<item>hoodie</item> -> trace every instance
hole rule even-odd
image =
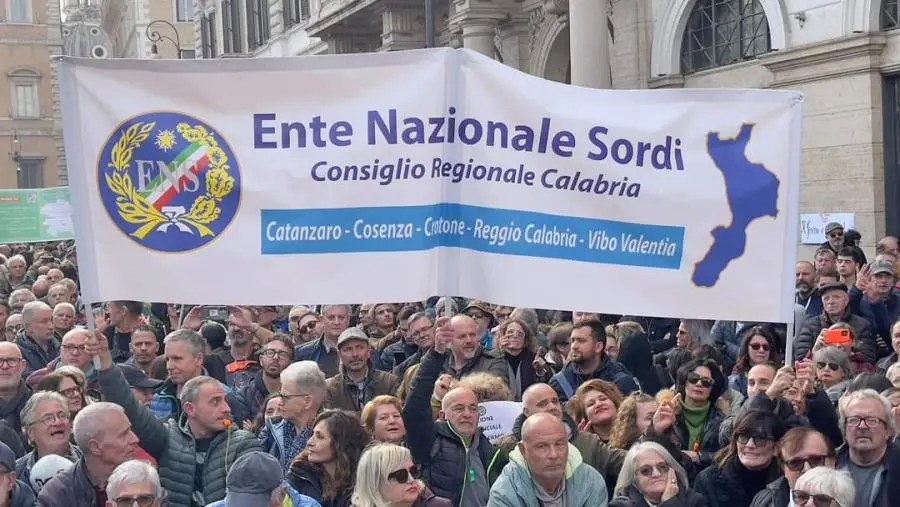
[[[564,491],[565,507],[606,507],[608,503],[608,495],[605,483],[598,471],[583,462],[581,454],[573,445],[569,443],[567,461],[564,474]],[[491,489],[488,507],[540,507],[535,484],[532,479],[525,458],[517,448],[510,453],[510,463],[504,468],[500,477]]]

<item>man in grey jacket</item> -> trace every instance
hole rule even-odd
[[[522,441],[510,455],[510,461],[491,490],[488,507],[534,507],[547,506],[570,507],[606,507],[608,503],[606,485],[599,472],[592,467],[583,463],[579,451],[568,442],[568,436],[562,421],[550,414],[534,414],[526,420],[522,428]]]
[[[134,397],[120,368],[113,363],[107,341],[96,334],[88,343],[86,353],[100,359],[99,385],[106,399],[123,407],[144,450],[158,461],[161,484],[169,493],[169,506],[174,507],[188,507],[201,506],[223,499],[226,493],[226,477],[231,465],[245,453],[261,450],[259,440],[252,433],[239,429],[231,422],[231,410],[226,400],[224,386],[215,379],[203,376],[193,378],[184,384],[180,395],[183,413],[178,421],[161,422]]]

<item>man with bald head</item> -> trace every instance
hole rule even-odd
[[[555,418],[565,428],[569,443],[579,451],[582,461],[591,466],[604,476],[610,493],[615,485],[627,451],[610,447],[595,434],[579,431],[577,425],[563,409],[557,393],[549,384],[540,383],[531,386],[522,394],[523,412],[516,420],[513,427],[513,433],[502,438],[496,443],[498,451],[491,470],[499,472],[511,458],[511,453],[523,439],[525,424],[537,415],[546,415]]]
[[[489,468],[494,452],[494,448],[478,427],[479,415],[478,401],[472,389],[462,387],[451,389],[442,399],[439,421],[432,420],[431,401],[435,385],[449,356],[448,346],[458,340],[458,330],[453,329],[448,317],[438,319],[434,345],[423,357],[412,383],[402,414],[407,431],[407,445],[415,460],[422,468],[426,482],[435,494],[452,500],[454,506],[467,507],[482,507],[487,504],[489,493]]]
[[[450,348],[451,352],[444,362],[443,371],[458,379],[473,373],[485,373],[496,376],[502,379],[508,384],[508,375],[509,369],[505,360],[497,353],[490,352],[482,348],[478,325],[476,321],[467,315],[460,314],[451,318],[449,324],[454,333]]]
[[[98,372],[94,370],[91,357],[84,351],[90,336],[88,329],[77,327],[68,331],[62,338],[60,356],[52,361],[44,368],[37,370],[26,378],[26,382],[29,387],[36,389],[41,380],[50,373],[63,366],[73,366],[84,372],[88,384],[95,384]]]
[[[488,507],[525,507],[535,505],[535,499],[542,507],[602,507],[608,504],[607,488],[596,469],[583,463],[579,451],[569,442],[567,429],[559,418],[550,413],[537,413],[528,418],[522,426],[522,440],[510,454],[510,461],[491,490]]]

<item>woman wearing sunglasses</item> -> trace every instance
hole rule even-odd
[[[770,483],[782,475],[776,459],[777,450],[776,443],[785,433],[784,426],[780,419],[773,413],[759,410],[749,410],[737,418],[730,445],[717,454],[715,463],[698,474],[694,486],[697,492],[706,497],[709,507],[748,507],[756,495]]]
[[[830,346],[817,350],[813,355],[813,359],[816,369],[816,378],[836,408],[838,401],[845,391],[849,382],[853,377],[849,355],[844,348]]]
[[[684,468],[660,445],[653,442],[642,442],[633,446],[626,455],[614,492],[614,497],[609,507],[648,507],[653,506],[676,507],[698,507],[707,506],[704,498],[688,487],[688,480]]]
[[[352,498],[352,506],[357,507],[452,507],[451,501],[434,495],[418,478],[418,468],[413,462],[409,450],[396,444],[380,443],[372,446],[364,452],[357,467],[356,484]]]
[[[729,384],[732,389],[739,391],[742,395],[747,396],[747,372],[756,365],[771,362],[780,363],[776,348],[776,337],[768,326],[755,326],[746,333],[741,343],[737,359],[729,379]]]
[[[854,503],[855,489],[852,479],[848,473],[825,467],[817,467],[806,473],[798,479],[796,487],[792,492],[793,503],[797,507],[853,507]]]

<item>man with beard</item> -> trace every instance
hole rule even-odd
[[[392,374],[376,370],[371,360],[372,349],[367,335],[360,328],[349,328],[340,335],[337,344],[338,352],[341,361],[339,374],[326,380],[327,394],[325,406],[329,408],[360,412],[365,405],[375,397],[381,395],[393,395],[399,386],[399,379]]]
[[[795,302],[805,308],[807,316],[817,315],[821,313],[822,307],[821,296],[815,291],[816,285],[815,286],[816,271],[813,264],[807,261],[800,261],[796,263],[795,275]]]
[[[279,393],[281,389],[280,374],[291,363],[294,349],[291,338],[284,334],[276,334],[274,338],[265,345],[259,355],[262,368],[257,371],[255,375],[246,386],[239,390],[238,394],[248,406],[250,415],[248,421],[253,421],[256,417],[270,393]]]
[[[257,333],[251,330],[255,325],[257,331],[264,329],[259,324],[253,324],[251,311],[244,308],[235,308],[228,317],[228,334],[231,347],[229,351],[218,353],[225,364],[226,374],[226,384],[236,390],[240,390],[247,385],[260,369],[258,358],[259,345],[253,340]]]
[[[449,325],[455,335],[451,343],[451,353],[444,364],[443,373],[448,373],[458,380],[472,373],[486,373],[498,377],[508,384],[508,368],[505,360],[484,349],[481,345],[478,324],[474,319],[466,315],[460,314],[451,318]]]
[[[606,334],[604,325],[598,320],[589,320],[580,323],[573,327],[571,339],[570,362],[558,373],[551,378],[550,384],[558,394],[561,401],[568,401],[580,385],[587,380],[598,379],[615,383],[624,396],[638,389],[632,376],[624,366],[606,356],[605,351]]]

